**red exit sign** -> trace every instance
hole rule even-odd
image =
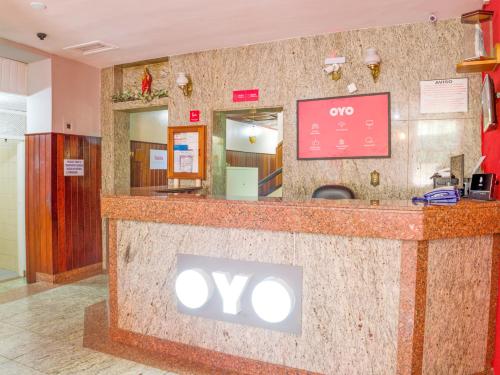
[[[249,90],[241,90],[233,91],[233,102],[239,102],[258,101],[259,99],[259,89],[253,89]]]
[[[198,110],[193,110],[191,111],[190,112],[190,122],[199,122],[200,120],[200,111]]]

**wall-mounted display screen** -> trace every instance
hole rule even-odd
[[[297,100],[297,159],[304,159],[369,158],[388,158],[391,154],[391,144],[390,93],[376,93],[378,94],[361,95],[329,98],[302,100]]]

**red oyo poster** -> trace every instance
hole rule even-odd
[[[379,93],[375,94],[304,100],[297,101],[297,117],[298,159],[372,158],[387,158],[391,156],[390,137],[391,132],[390,120],[390,93]]]

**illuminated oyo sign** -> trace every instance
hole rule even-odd
[[[301,325],[302,268],[298,267],[274,264],[243,261],[179,254],[177,261],[177,274],[175,282],[175,292],[178,302],[177,306],[179,311],[186,314],[200,316],[212,319],[220,320],[294,333],[300,333]]]

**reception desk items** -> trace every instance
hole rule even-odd
[[[297,101],[297,133],[298,151],[297,158],[301,160],[323,159],[360,158],[388,158],[391,154],[391,142],[390,93],[379,93],[375,94],[304,100]]]

